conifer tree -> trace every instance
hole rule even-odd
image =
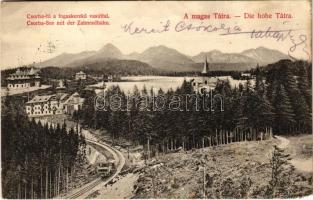
[[[290,132],[290,128],[292,127],[295,122],[294,117],[294,112],[292,108],[290,100],[283,85],[279,84],[280,85],[276,85],[273,96],[274,96],[274,100],[273,104],[275,111],[275,125],[277,133],[281,133],[283,134],[287,132],[288,133]],[[276,81],[274,84],[278,84]]]
[[[300,91],[300,92],[304,97],[307,105],[311,112],[312,108],[312,91],[309,84],[308,79],[308,75],[307,70],[305,66],[301,66],[299,70],[300,70],[298,81],[298,87]]]

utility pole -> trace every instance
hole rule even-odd
[[[204,152],[205,140],[206,138],[208,142],[210,142],[210,138],[207,136],[203,136],[202,141],[202,152]]]
[[[147,145],[148,150],[147,148],[148,153],[147,151],[148,156],[148,160],[150,160],[150,136],[148,136]]]
[[[207,182],[206,177],[206,169],[205,165],[207,160],[207,156],[203,154],[202,157],[203,155],[203,159],[201,160],[203,171],[203,187],[202,185],[203,189],[203,198],[206,199],[206,180]]]
[[[153,174],[152,179],[152,184],[153,198],[156,199],[157,197],[156,182],[155,184],[156,171],[153,170],[153,172],[152,176]]]
[[[127,146],[128,158],[129,160],[129,153],[130,139],[131,135],[130,137],[131,131],[131,124],[130,126],[131,120],[131,114],[129,110],[128,115],[129,115],[128,120],[128,140],[129,144]]]
[[[202,139],[202,151],[204,151],[204,136]]]
[[[62,152],[61,145],[61,141],[59,141],[60,146],[59,159],[58,175],[57,180],[58,180],[57,183],[57,195],[59,195],[60,191],[60,186],[61,182],[60,184],[61,178],[61,166]]]
[[[69,182],[69,181],[68,178],[69,180],[68,173],[68,169],[66,166],[66,192],[68,192]]]
[[[205,167],[203,163],[203,196],[204,200],[206,198],[205,195],[206,197],[205,192]]]
[[[203,163],[203,198],[206,199],[206,191],[205,193],[206,185],[206,176],[205,163]]]
[[[153,195],[154,200],[156,197],[155,184],[155,179],[153,176],[152,181]]]

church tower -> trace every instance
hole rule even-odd
[[[209,71],[209,65],[207,61],[207,58],[205,58],[204,66],[202,72],[201,72],[203,75],[207,75]]]

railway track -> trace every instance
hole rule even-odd
[[[111,176],[104,180],[102,178],[98,178],[87,184],[76,191],[62,198],[70,199],[73,199],[80,198],[83,196],[88,194],[92,189],[101,184],[103,184],[103,186],[107,184],[115,178],[121,171],[125,163],[125,159],[121,152],[113,148],[106,144],[100,143],[92,140],[86,139],[86,142],[91,144],[96,145],[110,152],[113,156],[116,161],[116,166],[117,166],[114,174],[111,175]]]
[[[102,178],[97,178],[97,179],[93,181],[80,190],[69,196],[65,197],[67,199],[76,199],[85,194],[98,185],[104,181],[100,179]]]

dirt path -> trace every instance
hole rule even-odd
[[[301,171],[308,172],[313,172],[313,158],[308,159],[292,158],[292,160],[290,162],[295,168]],[[277,139],[280,140],[281,143],[277,146],[282,149],[287,149],[288,145],[289,147],[290,140],[287,139],[287,138],[279,136],[276,136]]]

